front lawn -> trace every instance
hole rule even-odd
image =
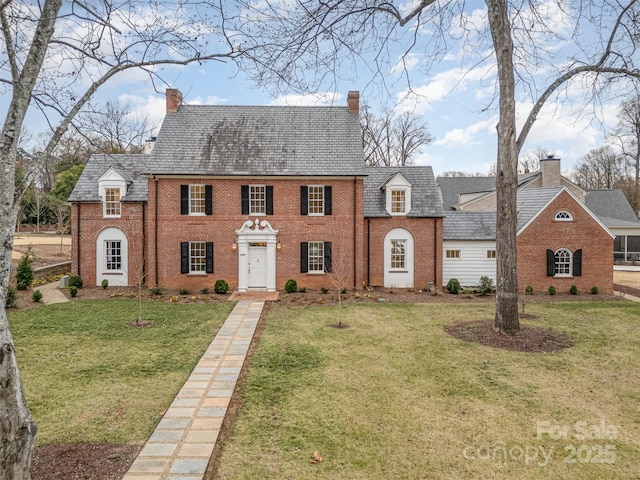
[[[59,304],[29,310],[9,312],[9,320],[15,344],[27,400],[38,427],[37,444],[96,443],[140,443],[146,440],[233,307],[232,303],[192,305],[144,302],[144,318],[155,322],[151,327],[133,328],[126,325],[137,319],[137,300],[110,299]]]
[[[292,478],[337,479],[458,479],[465,478],[520,479],[626,479],[638,477],[640,461],[640,368],[640,305],[622,301],[530,304],[526,313],[539,316],[531,325],[559,330],[572,335],[576,345],[559,353],[518,353],[470,343],[449,336],[442,327],[453,322],[493,318],[493,305],[419,304],[350,305],[343,309],[343,321],[352,326],[341,330],[327,326],[337,320],[337,307],[293,308],[273,305],[241,391],[243,403],[233,434],[224,445],[216,479]],[[311,463],[315,451],[323,458],[319,463]]]

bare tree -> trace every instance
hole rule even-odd
[[[360,115],[360,121],[362,130],[365,164],[375,166],[405,166],[413,163],[415,155],[419,153],[422,147],[432,142],[433,138],[429,133],[426,126],[418,116],[409,112],[396,115],[389,111],[385,111],[380,117],[376,116],[368,106],[363,106]]]
[[[219,4],[192,5],[188,2],[150,2],[139,0],[89,2],[53,0],[30,2],[19,0],[0,1],[0,28],[3,44],[0,54],[0,95],[7,100],[3,105],[4,118],[0,138],[0,386],[0,410],[2,414],[0,425],[0,478],[17,480],[28,479],[36,429],[23,394],[21,380],[5,310],[5,302],[9,280],[9,270],[17,215],[21,197],[38,172],[38,162],[29,163],[23,181],[16,186],[14,180],[22,127],[28,113],[39,114],[45,118],[51,131],[39,158],[50,157],[77,115],[98,89],[115,76],[130,69],[140,69],[148,74],[152,82],[164,84],[158,74],[158,66],[181,65],[213,60],[233,60],[240,52],[239,46],[227,34]]]
[[[631,188],[631,183],[627,178],[625,182],[627,198],[635,212],[640,211],[640,95],[636,95],[620,104],[618,115],[618,125],[612,138],[617,139],[623,155],[626,160],[633,169],[633,188]]]
[[[603,146],[592,150],[585,154],[577,164],[571,178],[576,184],[585,189],[612,189],[617,187],[627,177],[624,158],[619,154],[610,146]]]
[[[535,150],[531,150],[526,152],[518,158],[518,173],[525,173],[536,172],[540,170],[540,160],[550,157],[548,156],[553,154],[550,150],[543,148],[539,146]]]
[[[512,334],[519,330],[518,309],[516,222],[516,186],[518,155],[543,106],[561,93],[561,89],[579,78],[590,84],[592,96],[629,87],[620,78],[640,79],[635,41],[639,38],[639,0],[628,0],[623,4],[610,0],[535,3],[523,0],[485,0],[487,17],[471,19],[465,12],[466,1],[439,2],[428,0],[396,6],[393,2],[344,0],[281,2],[265,0],[258,3],[246,3],[245,22],[237,25],[249,47],[243,60],[255,79],[267,88],[306,91],[328,83],[335,84],[335,76],[352,78],[359,65],[365,64],[384,87],[385,75],[390,65],[402,64],[414,50],[426,51],[430,61],[425,69],[443,59],[449,51],[448,44],[464,42],[465,59],[476,52],[471,64],[495,61],[498,86],[494,100],[499,111],[496,177],[497,203],[497,287],[495,329]],[[528,95],[533,106],[524,119],[519,134],[516,125],[516,91]],[[564,49],[550,48],[542,41],[549,38],[566,45]],[[403,49],[400,59],[392,57],[392,46]],[[547,82],[542,86],[537,71],[547,71]],[[411,87],[410,71],[404,67],[405,78]],[[594,98],[582,98],[584,104],[595,103]],[[553,22],[557,15],[562,16],[559,24]]]
[[[100,106],[90,105],[81,112],[76,123],[79,131],[87,140],[96,153],[141,153],[144,147],[144,142],[150,135],[152,128],[147,117],[136,117],[128,105],[119,105],[107,100],[106,105]]]

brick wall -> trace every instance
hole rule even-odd
[[[375,218],[364,220],[369,233],[369,238],[365,247],[366,256],[369,262],[368,275],[368,281],[371,286],[384,286],[384,239],[388,232],[395,228],[403,228],[410,232],[414,240],[414,287],[418,289],[426,288],[429,282],[433,282],[434,286],[439,286],[442,282],[442,219],[395,217],[389,218]]]
[[[532,286],[535,292],[546,292],[551,284],[560,292],[568,292],[571,286],[575,285],[581,293],[589,292],[592,286],[597,286],[600,292],[611,293],[613,289],[613,240],[587,212],[566,192],[562,192],[518,237],[518,278],[519,290],[523,291],[528,286]],[[582,275],[574,277],[547,277],[546,261],[547,249],[555,251],[561,248],[568,248],[572,253],[582,248]],[[563,222],[554,220],[556,212],[566,210],[572,214],[573,221]]]
[[[288,278],[295,278],[300,287],[318,288],[322,287],[331,288],[331,280],[328,275],[300,273],[300,241],[332,242],[332,249],[334,270],[339,267],[344,271],[347,287],[360,286],[364,280],[362,256],[363,234],[361,200],[354,203],[354,199],[362,199],[363,180],[346,179],[269,179],[248,181],[248,179],[208,179],[191,182],[211,185],[213,189],[213,213],[209,216],[180,215],[180,185],[190,183],[187,179],[161,178],[156,181],[149,179],[148,240],[149,285],[157,284],[164,287],[198,289],[205,287],[211,288],[217,279],[225,279],[233,290],[237,288],[238,270],[238,251],[232,248],[238,230],[246,220],[267,220],[274,229],[279,230],[277,239],[281,246],[276,252],[276,287],[281,290]],[[187,241],[209,241],[214,243],[214,273],[205,275],[180,274],[180,243]],[[333,212],[331,216],[304,216],[300,214],[300,187],[306,185],[332,185]],[[273,215],[251,216],[241,214],[241,185],[260,184],[273,186]],[[156,243],[154,222],[156,213],[154,205],[156,184],[159,202]]]

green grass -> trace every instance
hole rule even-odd
[[[352,327],[341,331],[326,326],[335,321],[337,309],[329,307],[295,308],[273,305],[258,347],[251,360],[246,382],[241,386],[243,404],[232,436],[225,443],[216,479],[291,478],[338,479],[456,479],[467,478],[517,479],[625,479],[638,477],[640,461],[640,370],[637,365],[640,354],[640,305],[624,302],[571,302],[528,305],[528,313],[540,316],[531,325],[552,328],[572,334],[576,346],[556,354],[532,354],[499,350],[455,339],[444,332],[443,325],[462,320],[492,319],[492,305],[364,305],[343,307],[344,321]],[[618,430],[613,438],[581,440],[579,428],[600,426],[602,421]],[[547,433],[537,436],[538,423],[570,427],[566,438],[554,440]],[[527,460],[518,453],[536,451],[539,457]],[[316,450],[324,459],[316,465],[309,462]],[[498,455],[503,447],[507,452],[506,460]],[[614,460],[613,464],[590,462]],[[547,462],[542,455],[552,451]]]
[[[153,327],[131,328],[126,324],[137,319],[137,300],[111,299],[68,303],[9,313],[9,320],[16,347],[26,398],[38,427],[38,445],[83,442],[136,443],[145,441],[184,382],[232,308],[232,303],[192,305],[145,302],[143,317],[154,322]]]

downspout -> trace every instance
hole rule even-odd
[[[154,228],[154,258],[155,266],[154,264],[155,272],[155,286],[158,287],[159,285],[158,279],[159,275],[158,266],[158,179],[154,174],[153,178],[154,184],[154,207],[155,211]]]
[[[434,288],[438,288],[439,287],[437,280],[437,275],[438,255],[438,244],[437,240],[438,222],[438,218],[435,218],[434,225]]]
[[[146,237],[147,239],[146,230],[147,229],[146,222],[146,215],[145,202],[140,202],[141,208],[142,230],[142,281],[143,285],[147,282],[145,281],[147,272],[146,269]]]
[[[370,265],[371,259],[370,248],[371,244],[370,233],[370,218],[367,218],[367,286],[370,286]]]
[[[81,214],[81,204],[79,201],[77,204],[77,257],[76,261],[77,267],[77,274],[81,276],[81,243],[80,239],[81,231],[81,220],[80,222]]]
[[[357,185],[357,178],[358,177],[354,176],[353,185],[353,289],[356,290],[357,288],[357,283],[356,279],[357,273],[357,255],[356,251],[357,245],[357,237],[356,233],[357,229],[357,201],[356,197]]]

